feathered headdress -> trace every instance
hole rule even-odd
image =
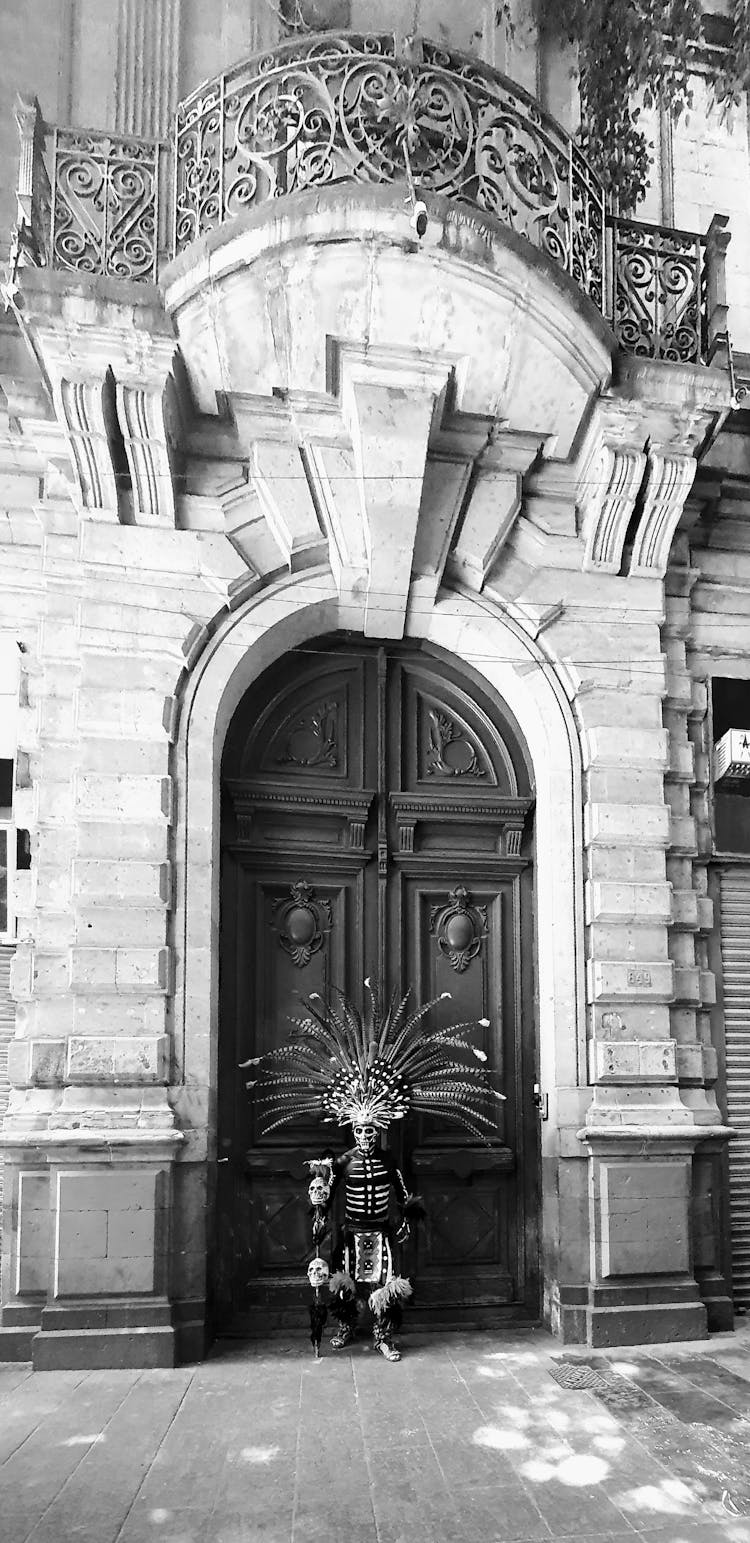
[[[492,1084],[486,1055],[466,1037],[478,1027],[487,1027],[489,1020],[461,1023],[427,1033],[422,1020],[438,1002],[451,996],[447,992],[409,1012],[410,990],[401,1000],[395,992],[385,1012],[381,1010],[377,988],[368,981],[369,1011],[364,1017],[341,992],[336,1008],[315,993],[305,1001],[308,1016],[289,1018],[295,1029],[289,1043],[241,1065],[257,1068],[257,1076],[246,1085],[255,1091],[255,1102],[264,1105],[265,1133],[305,1115],[316,1114],[328,1123],[373,1125],[382,1129],[413,1110],[457,1120],[476,1137],[486,1140],[496,1124],[490,1116],[493,1103],[505,1097]]]

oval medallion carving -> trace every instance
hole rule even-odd
[[[430,932],[436,938],[437,946],[457,973],[463,973],[480,952],[482,943],[488,934],[486,906],[471,905],[469,892],[462,886],[458,886],[451,891],[447,905],[432,907],[430,915]]]
[[[332,910],[330,900],[316,900],[314,888],[303,881],[297,881],[291,886],[288,898],[273,901],[272,911],[275,918],[273,924],[281,946],[297,967],[302,968],[308,964],[313,954],[320,950],[332,926]]]

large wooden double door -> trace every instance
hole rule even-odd
[[[428,1213],[405,1264],[416,1276],[418,1313],[467,1324],[538,1311],[537,1146],[532,948],[532,796],[528,770],[510,720],[460,674],[426,650],[370,647],[359,640],[328,640],[291,654],[264,675],[244,698],[230,727],[222,767],[222,886],[218,1210],[214,1300],[217,1329],[242,1333],[298,1319],[311,1251],[305,1160],[331,1141],[343,1151],[351,1133],[302,1123],[264,1133],[238,1064],[286,1040],[301,997],[337,988],[362,1001],[365,977],[377,977],[384,990],[410,987],[420,1002],[450,992],[425,1022],[425,1034],[452,1021],[488,1018],[483,1046],[508,1098],[488,1143],[477,1143],[451,1121],[411,1117],[388,1133],[411,1186],[423,1195]]]

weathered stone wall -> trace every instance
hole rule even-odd
[[[20,821],[32,830],[33,869],[23,892],[14,984],[18,1013],[5,1139],[9,1156],[3,1321],[5,1344],[47,1366],[93,1354],[87,1327],[107,1304],[96,1355],[171,1359],[176,1325],[184,1349],[199,1349],[210,1251],[218,1016],[218,762],[233,708],[263,668],[299,642],[343,627],[371,638],[424,637],[481,672],[515,715],[535,769],[540,1078],[551,1110],[541,1129],[545,1313],[565,1338],[593,1342],[692,1335],[704,1329],[688,1224],[694,1147],[722,1139],[704,1013],[709,997],[698,829],[701,795],[691,760],[691,726],[702,706],[686,667],[689,577],[669,568],[670,547],[695,473],[694,452],[729,396],[725,377],[709,370],[621,361],[614,386],[607,330],[570,281],[496,223],[457,224],[446,200],[417,252],[397,189],[330,190],[227,228],[172,266],[162,298],[147,287],[23,270],[23,316],[48,386],[27,366],[3,377],[13,402],[2,443],[23,460],[19,510],[6,529],[9,563],[0,570],[4,615],[23,641]]]

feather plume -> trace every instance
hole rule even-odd
[[[329,1279],[329,1290],[333,1295],[341,1293],[345,1296],[356,1296],[356,1287],[354,1281],[348,1272],[341,1270],[332,1274]]]
[[[373,1291],[369,1297],[369,1304],[374,1316],[379,1318],[392,1307],[396,1304],[402,1304],[412,1296],[413,1290],[411,1283],[404,1277],[394,1276],[381,1287]]]
[[[370,1124],[382,1129],[414,1109],[454,1119],[476,1139],[488,1141],[496,1130],[496,1110],[504,1096],[493,1084],[494,1072],[482,1047],[472,1043],[475,1030],[488,1028],[488,1019],[458,1023],[433,1030],[424,1021],[449,992],[408,1010],[411,994],[394,991],[389,1002],[381,1004],[377,984],[367,979],[368,1009],[364,1015],[338,990],[330,1001],[315,993],[303,1003],[305,1016],[293,1015],[291,1042],[241,1064],[257,1071],[249,1087],[260,1107],[266,1132],[314,1113],[325,1123]]]

